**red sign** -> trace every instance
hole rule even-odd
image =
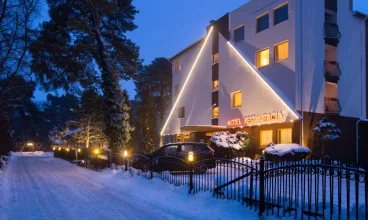
[[[246,116],[245,115],[244,120],[243,124],[245,125],[258,123],[267,122],[278,121],[282,119],[283,118],[283,114],[282,111],[276,111],[272,113],[269,113],[257,114]],[[237,126],[242,125],[242,123],[240,119],[234,119],[227,122],[227,126]]]

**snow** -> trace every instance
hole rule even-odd
[[[264,153],[266,153],[281,156],[288,154],[295,155],[293,154],[297,152],[300,153],[310,153],[310,151],[309,149],[298,144],[278,144],[276,145],[272,145],[264,150]]]
[[[46,152],[40,151],[37,151],[33,152],[11,152],[11,155],[20,156],[28,156],[45,157],[53,157],[53,152]]]
[[[63,141],[58,139],[55,139],[54,142],[54,144],[62,145],[63,143]]]
[[[211,138],[211,142],[213,142],[216,146],[220,147],[229,148],[233,148],[238,150],[242,149],[240,142],[243,141],[245,141],[240,138],[238,138],[242,135],[247,134],[247,133],[239,131],[234,134],[229,134],[231,133],[227,131],[224,131],[220,132],[216,132]]]
[[[147,180],[141,176],[135,176],[130,172],[119,170],[106,170],[99,172],[80,167],[59,158],[26,156],[23,154],[13,153],[9,164],[0,179],[0,198],[4,198],[0,204],[0,219],[214,219],[258,219],[258,213],[234,201],[214,199],[212,193],[204,192],[193,195],[188,195],[188,186],[177,187],[166,183],[158,179]]]
[[[105,155],[98,155],[98,158],[104,160],[108,160],[108,157]]]

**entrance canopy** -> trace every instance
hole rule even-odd
[[[221,126],[203,125],[187,125],[189,126],[184,126],[180,128],[182,131],[195,132],[207,132],[220,131],[225,130],[228,128],[225,126]]]

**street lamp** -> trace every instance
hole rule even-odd
[[[33,146],[35,145],[31,142],[29,142],[28,141],[27,146]]]
[[[125,161],[125,171],[129,170],[128,169],[128,160],[127,159],[128,155],[128,151],[126,150],[124,150],[123,155],[123,157]]]
[[[123,155],[124,158],[127,158],[128,156],[128,151],[126,150],[124,150]]]
[[[78,150],[79,154],[81,151],[81,149],[79,147]]]
[[[96,155],[99,154],[99,149],[95,149],[94,152]]]
[[[188,158],[190,173],[190,178],[189,182],[190,180],[189,187],[190,185],[189,194],[190,194],[193,189],[193,167],[192,167],[194,160],[194,154],[193,152],[189,152],[188,154]]]

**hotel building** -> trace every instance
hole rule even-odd
[[[367,102],[367,61],[366,54],[368,43],[368,23],[365,14],[352,10],[352,0],[252,0],[242,6],[216,20],[210,22],[205,36],[172,57],[172,109],[161,132],[163,143],[194,141],[195,142],[208,142],[213,133],[219,131],[244,131],[253,135],[255,146],[262,147],[272,141],[276,143],[298,143],[307,147],[313,146],[313,129],[318,121],[326,115],[344,132],[339,140],[325,144],[325,153],[336,157],[341,156],[354,159],[358,153],[356,149],[357,145],[361,157],[368,153],[368,124],[365,120],[368,113]]]

